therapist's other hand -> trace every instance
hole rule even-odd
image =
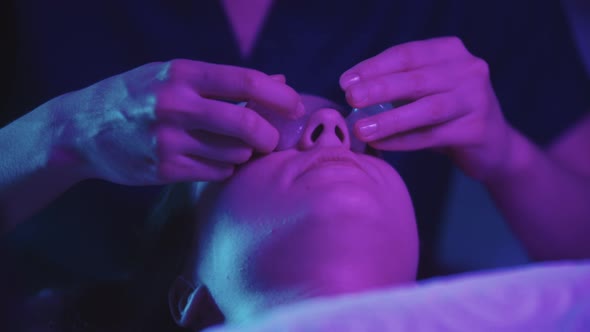
[[[273,77],[251,69],[186,60],[173,60],[165,63],[151,63],[99,82],[87,88],[55,98],[48,103],[59,137],[60,148],[57,154],[65,161],[84,169],[85,178],[97,178],[125,185],[154,185],[181,181],[220,180],[231,176],[236,165],[248,161],[254,151],[268,153],[276,147],[279,137],[277,130],[255,111],[231,102],[252,100],[289,117],[296,117],[304,112],[299,95],[285,84],[283,76]]]
[[[348,103],[357,108],[385,102],[402,103],[398,108],[357,121],[353,133],[361,140],[380,150],[397,151],[433,148],[447,153],[460,168],[469,175],[479,180],[483,180],[499,170],[508,152],[512,130],[505,120],[491,84],[488,65],[485,61],[470,54],[460,40],[454,37],[445,37],[412,42],[392,47],[379,54],[356,65],[345,72],[340,79],[340,85],[345,92]]]

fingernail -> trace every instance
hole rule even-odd
[[[340,80],[340,84],[342,89],[346,89],[353,84],[359,81],[360,79],[359,75],[352,73],[347,73],[342,76]]]
[[[363,137],[367,138],[377,132],[377,123],[369,121],[364,120],[360,120],[356,123],[358,123],[359,134]]]

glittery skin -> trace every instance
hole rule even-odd
[[[289,119],[275,112],[269,110],[254,106],[259,114],[260,114],[266,119],[279,131],[280,135],[279,142],[275,150],[280,151],[295,147],[297,143],[300,139],[304,128],[311,114],[311,110],[306,110],[306,113],[301,117],[297,119]],[[363,108],[353,108],[348,115],[344,114],[347,126],[350,133],[354,132],[353,129],[354,124],[358,120],[390,110],[394,107],[389,103],[384,103]],[[360,141],[353,135],[351,135],[351,150],[355,152],[364,152],[366,147],[366,143]]]

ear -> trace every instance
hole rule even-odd
[[[207,288],[200,284],[196,286],[183,277],[181,276],[176,278],[169,291],[168,298],[169,306],[172,316],[178,325],[182,327],[191,327],[198,323],[198,319],[201,310],[206,301],[208,294]]]

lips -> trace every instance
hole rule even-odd
[[[301,177],[304,174],[311,170],[324,167],[335,166],[340,166],[351,167],[356,168],[365,172],[364,168],[362,167],[354,157],[354,155],[348,151],[343,150],[333,151],[322,151],[312,156],[307,163],[304,164],[302,171],[298,174],[297,178]]]

